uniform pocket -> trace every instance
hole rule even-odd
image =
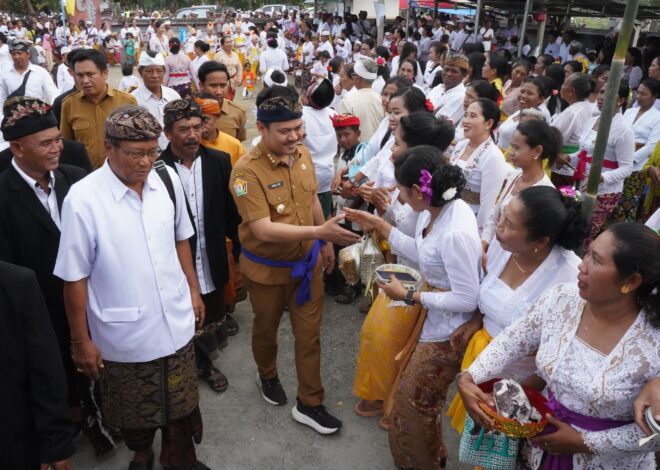
[[[139,308],[135,307],[129,307],[125,308],[108,308],[102,309],[102,321],[108,323],[133,322],[138,320],[139,316]]]

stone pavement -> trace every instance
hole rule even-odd
[[[295,404],[296,382],[291,328],[286,313],[283,317],[279,335],[280,343],[278,362],[280,378],[289,398],[289,404],[283,407],[274,407],[264,402],[255,383],[256,367],[253,361],[250,344],[252,315],[249,300],[238,304],[234,316],[241,327],[238,335],[230,339],[228,348],[223,352],[217,364],[228,377],[230,387],[224,394],[214,394],[206,384],[200,384],[201,407],[204,423],[204,436],[202,444],[197,447],[198,457],[214,470],[308,470],[387,470],[394,469],[389,449],[387,433],[378,426],[378,418],[360,418],[351,410],[356,400],[352,393],[352,384],[359,341],[359,333],[364,316],[358,312],[357,302],[349,306],[337,304],[332,297],[327,296],[321,333],[322,357],[322,376],[326,394],[325,404],[328,410],[343,421],[344,427],[338,434],[325,437],[294,421],[291,416],[291,407]],[[127,468],[132,455],[120,441],[116,451],[101,459],[95,458],[91,447],[83,436],[76,440],[77,453],[74,458],[74,468],[89,470],[111,470]],[[445,437],[451,453],[446,468],[461,470],[470,468],[457,462],[459,436],[444,423]],[[248,112],[249,122],[248,143],[256,133],[252,100]],[[118,83],[118,72],[114,68],[111,72],[111,82]],[[157,435],[155,449],[158,456],[159,439]]]

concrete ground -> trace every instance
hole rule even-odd
[[[215,470],[282,470],[286,469],[343,470],[387,470],[395,468],[390,454],[387,433],[378,426],[378,418],[360,418],[351,410],[356,400],[352,393],[352,385],[359,342],[359,334],[364,316],[358,312],[357,302],[350,306],[339,305],[327,295],[321,332],[322,356],[322,376],[326,394],[325,405],[329,411],[343,421],[343,429],[335,435],[325,437],[294,421],[291,416],[291,407],[295,404],[296,386],[292,334],[286,313],[280,326],[279,375],[289,399],[289,404],[283,407],[274,407],[264,402],[255,383],[256,367],[253,361],[250,344],[252,315],[249,300],[238,304],[234,316],[240,326],[239,335],[232,337],[217,364],[227,376],[230,384],[229,389],[222,394],[214,394],[205,383],[200,384],[201,406],[204,423],[204,440],[197,448],[198,458]],[[79,437],[75,443],[78,451],[74,458],[74,468],[89,470],[111,470],[127,468],[133,454],[120,442],[116,451],[101,459],[94,458],[93,450],[84,437]],[[446,468],[460,470],[470,468],[457,462],[459,436],[444,423],[444,435],[451,453]],[[248,143],[255,134],[253,101],[242,103],[248,107],[249,127]],[[116,85],[121,77],[117,69],[112,69],[110,81]],[[155,449],[158,453],[159,441],[157,437]]]

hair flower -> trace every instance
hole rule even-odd
[[[329,64],[327,67],[326,65],[326,69],[328,72],[332,72],[332,68]]]
[[[455,187],[451,187],[443,192],[442,197],[443,201],[449,201],[453,199],[456,195],[457,194],[457,190]]]
[[[385,59],[383,57],[379,56],[378,56],[376,60],[377,65],[379,66],[383,66],[385,63]]]
[[[425,102],[426,109],[430,112],[432,113],[434,111],[434,107],[431,101],[427,99]]]
[[[424,199],[427,204],[431,204],[432,197],[433,193],[431,186],[432,178],[432,174],[428,170],[424,169],[420,172],[419,184],[420,186],[420,191],[422,194]]]
[[[582,196],[579,190],[576,189],[572,186],[562,186],[558,188],[558,189],[563,196],[567,198],[571,198],[577,201],[579,201],[580,200]]]

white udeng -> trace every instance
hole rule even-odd
[[[660,329],[651,326],[643,310],[609,355],[605,356],[586,345],[575,335],[585,304],[574,284],[560,284],[544,294],[530,311],[498,335],[467,370],[478,384],[496,377],[510,364],[537,350],[536,358],[537,374],[544,379],[556,398],[566,407],[582,415],[625,421],[633,421],[632,404],[646,382],[660,374]],[[654,452],[660,451],[660,444],[657,440],[640,447],[639,440],[645,436],[635,423],[599,432],[581,431],[586,445],[594,454],[573,454],[573,469],[634,470],[654,468]],[[528,457],[534,464],[533,468],[540,468],[541,449],[527,447]]]

